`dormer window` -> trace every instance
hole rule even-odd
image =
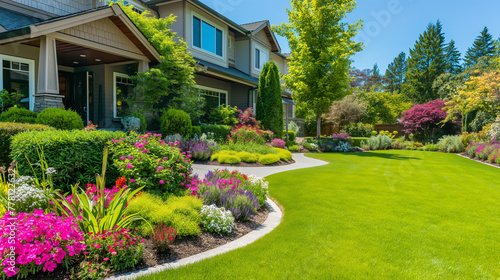
[[[221,57],[223,56],[223,33],[222,29],[218,28],[211,24],[199,18],[200,17],[193,16],[193,46]]]

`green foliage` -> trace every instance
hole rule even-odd
[[[352,143],[351,143],[353,147],[361,147],[362,143],[362,142],[366,142],[371,138],[369,137],[352,137]]]
[[[279,156],[280,160],[285,161],[285,162],[290,161],[293,157],[292,153],[288,150],[278,148],[274,148],[278,153],[277,155]]]
[[[245,126],[235,127],[231,132],[227,143],[248,144],[255,144],[262,145],[266,143],[266,139],[261,132],[257,126],[253,127],[249,125]]]
[[[218,156],[218,159],[219,163],[226,164],[239,164],[242,160],[236,155],[230,155],[223,152]]]
[[[346,125],[343,129],[343,133],[346,133],[350,135],[348,136],[355,137],[370,137],[372,133],[373,130],[374,132],[374,127],[372,124],[356,123],[351,123],[353,124]]]
[[[445,39],[442,30],[442,25],[438,20],[435,24],[429,24],[426,31],[420,36],[413,49],[411,49],[407,64],[408,69],[405,75],[407,83],[403,87],[403,93],[411,100],[418,103],[424,103],[439,98],[437,91],[433,86],[434,80],[446,70],[446,62],[444,54],[444,49]]]
[[[202,125],[200,126],[201,130],[201,133],[204,134],[208,135],[209,133],[213,133],[214,135],[214,140],[218,142],[218,143],[225,142],[232,129],[231,126],[221,125]]]
[[[161,120],[161,130],[163,135],[169,135],[180,134],[183,138],[189,138],[192,134],[192,123],[190,117],[186,112],[179,110],[174,109],[170,109],[163,113]]]
[[[186,196],[180,197],[172,196],[165,202],[159,197],[149,193],[143,193],[131,201],[127,207],[126,214],[137,214],[144,218],[149,223],[154,226],[161,224],[171,226],[177,230],[177,237],[197,236],[201,234],[199,226],[201,219],[200,211],[203,205],[203,201],[196,197],[192,196]],[[138,230],[142,236],[149,236],[152,231],[150,226],[145,221],[137,221],[132,224],[130,228]]]
[[[278,26],[273,26],[274,31],[279,35],[287,38],[291,50],[291,54],[288,74],[283,77],[288,88],[294,92],[294,100],[300,108],[317,120],[326,112],[333,101],[340,100],[345,96],[349,83],[348,73],[351,62],[350,56],[362,49],[362,44],[352,40],[363,25],[360,21],[350,24],[345,22],[346,14],[352,12],[356,6],[356,1],[349,0],[343,1],[328,0],[322,1],[305,1],[293,0],[290,9],[287,9],[289,21]],[[317,136],[321,134],[321,123],[317,122]]]
[[[370,147],[371,150],[384,150],[390,147],[392,142],[392,140],[389,136],[382,134],[380,134],[376,136],[373,136],[369,139],[367,143]]]
[[[261,145],[254,143],[250,142],[245,144],[229,143],[226,145],[222,145],[220,146],[220,150],[229,150],[238,152],[247,151],[245,152],[264,154],[277,154],[276,150],[272,147],[265,145]]]
[[[1,122],[0,125],[0,165],[5,166],[12,162],[10,157],[11,149],[10,144],[11,146],[11,137],[17,134],[27,131],[37,131],[50,130],[54,130],[54,128],[42,125],[34,124],[12,123],[5,123]]]
[[[236,118],[237,107],[232,107],[229,105],[222,105],[217,108],[212,110],[211,111],[209,115],[209,122],[213,124],[232,126],[238,123],[237,116]]]
[[[6,90],[2,90],[1,92],[0,90],[0,101],[1,99],[0,106],[0,112],[4,112],[10,108],[17,105],[22,98],[23,98],[23,94],[16,91],[10,93]]]
[[[301,144],[304,148],[312,152],[317,151],[317,147],[316,144],[311,143],[307,142],[305,142]]]
[[[357,94],[357,99],[364,103],[367,112],[362,116],[361,120],[366,123],[374,124],[381,123],[396,123],[398,118],[401,117],[402,113],[408,110],[412,107],[412,103],[402,94],[396,92],[392,93],[380,91],[382,92],[361,92]]]
[[[275,154],[268,154],[266,155],[261,155],[259,158],[259,162],[264,165],[268,165],[276,163],[280,161],[281,160],[279,156]]]
[[[401,92],[402,86],[405,81],[405,72],[407,71],[406,56],[405,52],[401,52],[388,66],[386,72],[385,77],[388,81],[387,90],[392,93],[397,92]]]
[[[90,131],[76,130],[72,131],[50,130],[43,131],[31,131],[20,133],[12,137],[11,149],[12,151],[12,160],[18,161],[18,166],[20,174],[34,174],[29,164],[38,165],[40,161],[37,148],[41,148],[45,155],[48,166],[56,169],[57,174],[54,174],[54,183],[56,187],[65,191],[70,190],[70,186],[79,181],[82,185],[93,182],[95,174],[99,173],[103,155],[103,151],[108,141],[125,137],[125,133],[121,132],[97,131]],[[118,173],[117,169],[111,166],[111,160],[108,165],[107,178],[109,184],[113,183],[118,177]],[[41,170],[35,169],[38,177],[41,177]]]
[[[139,73],[133,78],[138,86],[134,89],[135,93],[127,103],[134,104],[134,110],[138,109],[142,111],[157,114],[168,103],[173,108],[184,110],[189,113],[193,120],[197,120],[203,114],[202,109],[204,105],[204,98],[199,95],[199,91],[195,87],[194,73],[196,72],[194,60],[191,53],[187,51],[187,46],[184,40],[176,35],[170,28],[175,21],[175,15],[166,16],[159,18],[152,16],[149,11],[138,13],[132,10],[132,5],[125,5],[121,2],[118,3],[132,21],[138,27],[148,40],[158,51],[161,56],[159,65],[143,73]]]
[[[260,154],[256,153],[251,153],[243,151],[244,152],[238,152],[236,156],[240,158],[241,160],[242,161],[246,163],[254,163],[258,161]]]
[[[192,134],[193,136],[196,135],[199,137],[203,136],[202,135],[201,128],[200,126],[192,126]]]
[[[257,119],[265,129],[272,131],[277,138],[281,138],[283,123],[283,106],[281,92],[280,76],[277,64],[273,61],[272,61],[265,64],[260,74],[259,83],[259,94],[257,102],[257,113],[256,117]]]
[[[444,48],[446,62],[447,72],[452,74],[453,75],[459,74],[462,70],[462,66],[460,62],[461,58],[460,59],[461,55],[455,45],[455,41],[451,40],[449,44]]]
[[[450,153],[460,153],[465,151],[464,145],[463,144],[461,140],[461,136],[444,136],[439,140],[438,144],[442,149],[442,151]]]
[[[130,115],[133,117],[138,118],[140,119],[140,123],[139,132],[143,133],[146,132],[147,128],[147,123],[146,119],[143,114],[138,112],[135,112]]]
[[[300,147],[297,145],[293,145],[288,147],[289,151],[298,152],[300,151]]]
[[[292,130],[288,130],[288,140],[294,142],[296,138],[296,135],[295,131]],[[284,130],[283,133],[283,140],[287,139],[286,138],[286,130]]]
[[[362,116],[366,114],[366,109],[364,105],[357,99],[352,95],[347,95],[344,99],[337,101],[333,102],[329,109],[328,113],[323,116],[326,122],[332,123],[336,127],[341,127],[347,125],[352,122],[359,121]]]
[[[6,122],[25,123],[32,124],[36,123],[36,121],[37,113],[34,112],[24,108],[15,107],[11,107],[8,109],[0,114],[0,121],[2,122]]]
[[[70,110],[66,110],[58,108],[46,108],[41,112],[37,115],[36,122],[40,124],[48,125],[57,129],[65,130],[82,129],[84,128],[83,119],[74,111]]]
[[[474,119],[470,124],[471,131],[476,133],[481,131],[482,129],[483,131],[483,127],[487,125],[495,122],[495,117],[488,113],[483,111],[481,111],[477,113],[475,118]]]
[[[470,67],[478,63],[479,59],[486,56],[492,58],[496,53],[496,49],[495,42],[492,35],[489,32],[487,27],[484,28],[474,42],[472,47],[468,49],[465,55],[464,62],[466,68]]]

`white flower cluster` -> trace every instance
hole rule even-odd
[[[310,143],[310,146],[314,149],[318,149],[318,145],[314,143]]]
[[[490,130],[488,130],[488,135],[491,142],[495,141],[500,142],[500,115],[498,118],[497,116],[496,122],[492,124]]]
[[[214,205],[208,206],[204,205],[201,211],[202,224],[205,230],[212,232],[221,233],[231,233],[233,228],[234,218],[231,212],[222,207],[220,208]]]
[[[52,167],[50,167],[46,169],[45,173],[48,175],[52,175],[57,173],[56,169]]]
[[[269,182],[268,182],[263,178],[258,177],[255,175],[251,175],[247,177],[249,182],[250,183],[254,185],[259,186],[263,189],[265,190],[267,196],[268,192]]]
[[[47,202],[46,191],[37,188],[36,186],[24,183],[26,184],[17,185],[17,186],[9,191],[9,201],[13,204],[16,211],[21,212],[30,212],[36,209],[44,208],[43,207]]]
[[[10,181],[12,185],[17,186],[19,185],[30,184],[34,183],[34,178],[29,176],[19,176],[21,177],[13,176]]]

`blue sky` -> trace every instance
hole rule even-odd
[[[481,0],[477,1],[461,0],[357,0],[357,10],[347,16],[349,23],[361,18],[365,23],[363,31],[357,38],[366,44],[364,50],[353,57],[353,66],[359,69],[371,68],[376,62],[384,74],[387,66],[401,51],[409,53],[409,49],[413,47],[420,34],[424,32],[428,24],[439,19],[442,23],[447,42],[453,39],[462,56],[486,25],[495,39],[500,38],[500,0]],[[286,10],[290,5],[290,0],[202,0],[202,1],[227,17],[240,24],[267,19],[273,24],[277,24],[288,21]],[[289,51],[285,38],[277,38],[284,53]]]

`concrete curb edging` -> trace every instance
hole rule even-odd
[[[180,267],[196,263],[206,259],[214,257],[246,246],[252,243],[266,235],[276,228],[281,222],[283,214],[277,204],[269,198],[267,198],[266,203],[269,209],[269,213],[268,217],[263,224],[262,224],[256,229],[236,240],[219,247],[182,259],[160,265],[153,267],[147,268],[137,271],[106,278],[104,280],[124,280],[135,279],[167,270],[180,268]]]
[[[471,158],[460,154],[456,154],[459,156],[476,162],[481,163],[488,166],[500,169],[500,166],[498,166],[485,162],[480,161],[475,159],[471,159]]]

